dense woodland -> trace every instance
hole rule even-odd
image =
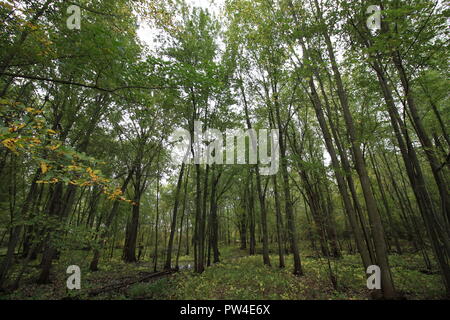
[[[4,0],[0,2],[0,296],[4,299],[52,299],[72,296],[80,298],[219,299],[381,299],[441,299],[450,297],[450,183],[449,2],[434,0],[381,0],[367,1],[307,0],[226,0],[207,7],[194,7],[189,1],[129,0]],[[196,121],[220,131],[260,129],[277,130],[279,165],[276,175],[261,174],[264,163],[246,164],[174,163],[171,135],[175,128],[184,128],[193,134]],[[82,267],[82,290],[69,291],[66,287],[66,268],[72,264]],[[382,290],[367,290],[366,269],[372,265],[380,266]],[[81,8],[80,28],[69,28],[69,5]],[[366,23],[377,17],[367,8],[376,4],[381,10],[379,29]],[[213,140],[205,134],[200,144],[214,156],[223,151],[211,148]],[[143,38],[141,26],[150,26]],[[250,151],[251,138],[245,142]]]

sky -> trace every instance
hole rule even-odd
[[[147,24],[148,23],[141,22],[140,27],[138,31],[138,35],[140,39],[150,47],[150,49],[154,48],[154,38],[158,33],[158,31]],[[212,13],[217,14],[219,11],[220,6],[224,3],[224,0],[185,0],[187,4],[193,7],[198,7],[206,9],[209,9]]]
[[[155,49],[155,44],[154,39],[159,32],[157,29],[153,28],[145,22],[141,22],[140,27],[138,31],[138,35],[141,40],[148,45],[150,50]],[[225,0],[185,0],[190,6],[194,7],[200,7],[205,9],[209,9],[212,14],[218,15],[220,11],[220,7],[224,4]],[[331,158],[326,150],[324,150],[325,163],[328,164],[331,162]]]

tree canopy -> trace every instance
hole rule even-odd
[[[137,277],[125,297],[163,299],[277,298],[298,299],[330,298],[441,299],[450,296],[450,205],[449,190],[450,138],[448,130],[450,108],[448,3],[429,0],[376,0],[372,6],[363,1],[291,0],[227,0],[197,8],[190,1],[112,0],[5,0],[0,2],[0,189],[0,289],[7,298],[32,298],[26,292],[37,292],[43,284],[65,284],[67,266],[78,265],[94,287],[99,273],[123,268]],[[371,265],[379,267],[381,287],[371,288],[365,285]],[[190,137],[184,153],[174,151],[181,140],[172,138],[178,128]],[[84,298],[104,293],[106,286],[96,290],[81,289]],[[149,274],[144,278],[164,277],[148,284],[137,276],[143,268]],[[238,271],[247,287],[235,289],[239,280]],[[213,272],[224,278],[224,284],[215,283]],[[64,287],[59,295],[45,298],[61,298],[70,293]],[[208,283],[222,289],[206,289]],[[325,289],[315,288],[312,283],[320,283]]]

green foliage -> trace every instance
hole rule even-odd
[[[171,291],[172,287],[171,280],[169,279],[163,278],[150,283],[139,283],[132,286],[130,288],[128,291],[128,297],[134,300],[147,299],[156,299],[160,300],[169,299],[172,295]]]
[[[439,181],[448,182],[449,123],[448,10],[440,0],[383,1],[383,29],[372,33],[366,27],[366,2],[227,0],[219,16],[177,0],[108,0],[82,1],[82,29],[70,31],[66,26],[67,0],[37,1],[0,0],[0,182],[0,252],[5,270],[0,286],[22,282],[25,286],[5,298],[89,298],[87,290],[126,281],[163,265],[170,231],[175,238],[171,265],[180,246],[179,266],[193,265],[194,257],[184,254],[190,246],[209,241],[217,230],[222,262],[197,275],[189,270],[149,283],[140,283],[97,295],[96,299],[368,299],[360,256],[347,254],[345,245],[353,252],[354,226],[349,225],[349,206],[354,206],[362,225],[371,220],[363,235],[384,239],[376,230],[380,214],[387,243],[393,247],[398,239],[405,253],[389,256],[396,289],[408,299],[437,299],[444,295],[436,257],[426,251],[432,266],[425,266],[420,255],[435,243],[435,251],[448,245],[448,215],[444,207],[445,193]],[[198,119],[222,132],[236,128],[279,129],[285,148],[281,161],[284,176],[278,176],[278,195],[271,177],[256,177],[254,165],[188,166],[182,181],[187,183],[182,196],[176,190],[179,167],[171,163],[172,142],[168,138],[176,127],[191,129]],[[267,207],[268,242],[273,266],[278,259],[278,230],[286,247],[288,226],[297,225],[304,277],[292,276],[292,256],[286,256],[286,269],[264,266],[260,258],[263,219],[262,204]],[[78,295],[65,289],[65,268],[70,263],[82,267],[83,291]],[[44,253],[54,249],[58,253],[48,280],[54,283],[37,286],[33,283],[47,264],[39,265]],[[230,246],[249,238],[250,225],[255,226],[256,256]],[[138,35],[141,19],[156,28],[151,49]],[[344,256],[340,259],[326,259],[317,248],[338,242]],[[124,245],[140,255],[139,264],[122,264]],[[101,252],[100,272],[89,270],[93,249]],[[429,211],[435,221],[438,240],[427,238],[432,224],[423,222]],[[329,154],[334,147],[337,160],[330,163]],[[346,180],[338,187],[337,173]],[[294,217],[286,222],[291,205]],[[212,219],[215,206],[219,222]],[[398,150],[404,140],[407,151]],[[370,205],[372,192],[377,205]],[[346,192],[352,198],[343,204]],[[277,203],[282,210],[277,220]],[[415,180],[423,172],[424,181]]]
[[[189,272],[183,272],[174,276],[172,280],[175,299],[234,299],[238,300],[289,299],[293,300],[316,299],[332,300],[339,299],[368,299],[371,293],[366,288],[366,278],[365,271],[361,266],[360,257],[353,255],[346,255],[341,259],[332,261],[337,275],[338,288],[334,289],[330,282],[327,262],[322,258],[302,258],[305,276],[297,277],[291,274],[292,257],[287,256],[287,265],[285,269],[270,268],[261,264],[261,256],[251,256],[229,259],[225,262],[212,266],[200,275]],[[423,267],[422,258],[418,255],[391,256],[392,269],[399,291],[409,299],[438,299],[443,297],[444,291],[439,275],[421,273],[418,268]],[[276,261],[277,256],[271,256],[272,261]],[[224,249],[234,251],[230,247]]]

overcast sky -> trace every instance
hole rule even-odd
[[[208,9],[211,13],[218,14],[220,6],[224,3],[224,0],[185,0],[187,4],[193,7],[200,7],[206,9]],[[150,49],[154,47],[154,38],[158,32],[156,30],[151,28],[149,25],[142,22],[138,31],[138,35],[142,41],[149,45]]]

